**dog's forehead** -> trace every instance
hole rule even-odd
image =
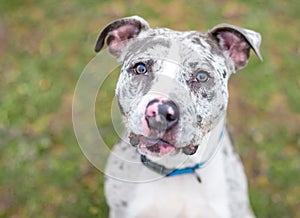
[[[150,29],[140,34],[136,39],[132,40],[129,44],[125,60],[130,61],[133,59],[145,58],[158,59],[160,58],[169,60],[182,65],[193,67],[197,67],[197,63],[201,65],[208,68],[216,68],[210,63],[214,62],[215,57],[223,57],[221,52],[216,42],[210,38],[207,34],[194,31],[190,31],[182,32],[164,28],[158,28],[154,29]]]

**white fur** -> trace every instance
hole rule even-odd
[[[116,169],[108,168],[108,174],[117,174],[116,176],[138,181],[139,180],[132,175],[139,171],[139,179],[140,183],[133,183],[123,182],[108,178],[106,182],[105,190],[108,202],[111,207],[110,218],[158,218],[162,217],[171,218],[202,218],[230,218],[253,217],[252,213],[249,208],[246,178],[240,161],[237,155],[233,152],[229,138],[226,132],[221,147],[209,164],[202,169],[198,170],[197,173],[202,179],[202,183],[198,182],[195,175],[191,174],[184,175],[167,178],[159,177],[153,172],[142,165],[136,166],[129,166],[133,164],[126,161],[124,168],[130,168],[132,172],[128,171],[116,172]],[[123,147],[129,145],[117,145],[113,151],[121,157],[130,153],[124,152]],[[235,204],[239,201],[239,208],[234,208],[236,215],[232,214],[231,206]],[[126,207],[113,207],[123,201],[126,202]],[[139,155],[131,156],[132,161],[139,162]],[[114,165],[115,157],[112,156],[109,161],[110,166]],[[158,178],[157,180],[149,182],[142,182],[147,180],[147,178]],[[232,191],[230,187],[233,184],[237,184],[236,190]]]
[[[193,174],[180,175],[172,177],[165,177],[144,166],[141,162],[140,157],[135,148],[123,141],[114,147],[112,154],[109,158],[106,170],[107,179],[105,185],[105,191],[108,204],[110,208],[110,218],[253,218],[248,198],[247,183],[241,162],[234,151],[227,132],[224,126],[228,96],[227,84],[229,76],[235,71],[234,64],[226,52],[218,49],[217,43],[212,34],[200,34],[194,31],[182,33],[163,28],[151,29],[145,21],[136,17],[130,17],[115,22],[134,22],[143,27],[140,36],[130,41],[119,57],[123,64],[116,91],[126,119],[128,131],[143,135],[142,122],[146,106],[154,98],[169,98],[176,103],[180,111],[180,119],[177,125],[178,129],[172,133],[175,140],[174,146],[179,149],[192,143],[199,146],[196,154],[188,156],[181,153],[156,159],[150,157],[148,158],[168,168],[192,166],[197,163],[211,159],[204,167],[198,170]],[[209,32],[212,33],[229,28],[233,29],[244,35],[260,59],[259,47],[261,38],[258,33],[223,23]],[[140,61],[153,60],[155,67],[151,75],[135,75],[128,71],[135,57]],[[190,85],[194,80],[194,74],[201,69],[206,71],[212,76],[206,84],[201,84],[193,90]],[[100,34],[100,43],[104,40],[104,35]],[[224,130],[224,136],[220,142],[219,137]],[[196,175],[202,179],[202,184],[197,180]],[[160,39],[153,43],[153,38]],[[217,145],[218,151],[213,155]],[[212,52],[213,47],[217,50]]]

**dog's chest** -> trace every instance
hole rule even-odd
[[[228,194],[225,171],[224,169],[222,152],[219,152],[208,166],[200,170],[199,174],[203,180],[200,184],[194,174],[182,175],[159,179],[155,181],[142,183],[125,183],[117,181],[113,179],[108,179],[106,183],[106,192],[110,205],[114,205],[122,211],[123,217],[138,218],[177,217],[183,218],[220,217],[224,218],[231,217],[229,209],[230,200]],[[118,163],[111,158],[109,163],[115,163],[111,169],[115,174],[127,176],[131,178],[132,174],[138,174],[142,177],[147,175],[147,178],[155,178],[156,174],[141,164],[133,165],[137,168],[129,168],[126,163]],[[122,150],[123,145],[115,147],[115,153],[122,156],[130,154],[130,149]],[[129,156],[134,161],[138,161],[139,155]],[[118,167],[122,165],[122,168]]]
[[[128,209],[129,217],[174,217],[182,218],[186,217],[190,218],[197,217],[220,217],[222,212],[222,217],[230,217],[230,212],[228,210],[226,190],[216,190],[208,183],[199,183],[195,177],[195,175],[185,175],[172,178],[167,178],[153,183],[141,184],[136,187],[135,196]]]

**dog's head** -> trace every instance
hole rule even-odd
[[[235,71],[244,67],[247,63],[251,48],[261,60],[259,49],[261,39],[260,34],[249,30],[226,24],[222,24],[205,33],[193,31],[181,32],[163,28],[152,29],[145,20],[136,16],[116,20],[101,31],[96,44],[95,51],[100,51],[106,42],[110,52],[114,56],[123,64],[116,90],[117,99],[129,131],[131,144],[138,147],[141,153],[154,156],[172,155],[181,152],[188,155],[194,154],[208,132],[210,132],[225,115],[228,101],[228,92],[227,87],[228,79]]]

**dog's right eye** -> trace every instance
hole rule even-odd
[[[146,68],[145,64],[141,63],[139,63],[135,65],[134,70],[136,74],[143,74],[147,73],[147,66]]]
[[[197,74],[196,79],[198,82],[204,82],[208,81],[209,77],[208,73],[205,71],[201,71]]]

